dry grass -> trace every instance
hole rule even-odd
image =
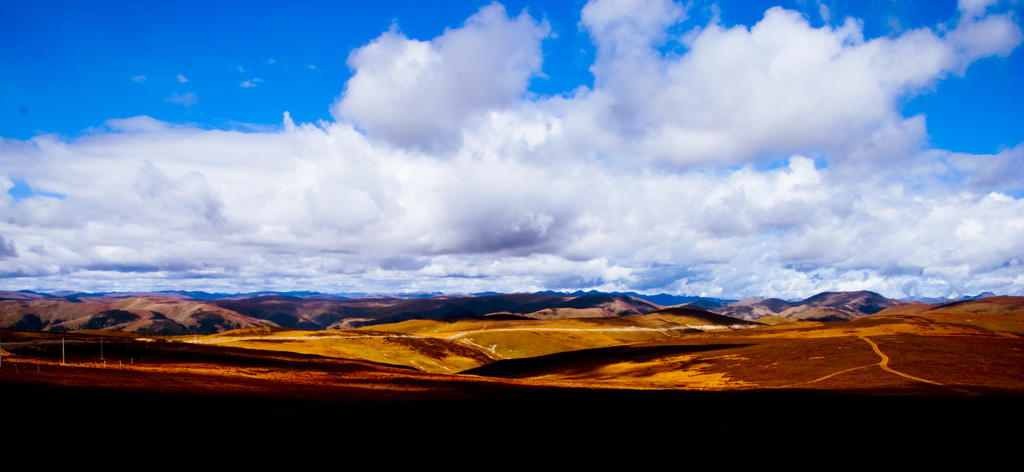
[[[540,359],[530,369],[514,376],[528,382],[595,387],[716,390],[782,388],[833,390],[890,389],[929,390],[983,388],[1024,391],[1024,338],[1014,333],[1019,317],[981,313],[962,314],[923,312],[916,306],[891,316],[876,315],[849,322],[800,322],[738,330],[719,329],[700,333],[686,328],[705,321],[665,315],[653,315],[583,319],[525,320],[466,319],[450,322],[415,320],[354,330],[307,332],[258,329],[239,330],[201,338],[199,342],[256,349],[284,351],[407,366],[426,372],[453,373],[509,359]],[[676,346],[716,346],[710,350],[680,353],[667,350],[662,353],[624,359],[617,352],[601,350],[621,346],[642,349]],[[872,339],[891,360],[888,366],[905,375],[897,375],[880,367],[881,358],[863,338]],[[544,357],[564,353],[582,353],[567,363],[564,357]]]
[[[282,351],[405,366],[428,372],[454,373],[481,365],[489,361],[489,357],[465,346],[440,339],[395,333],[366,331],[341,331],[319,332],[255,329],[231,331],[204,337],[184,337],[185,342],[213,344],[251,349]]]

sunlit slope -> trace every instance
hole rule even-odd
[[[109,305],[102,303],[71,303],[62,299],[31,299],[29,300],[6,300],[0,301],[0,327],[27,330],[42,330],[51,326],[74,320],[81,317],[90,317],[109,309]]]
[[[535,311],[522,313],[527,317],[538,319],[590,318],[605,317],[613,317],[645,314],[657,311],[660,307],[644,300],[632,296],[599,294],[594,294],[571,298],[553,307]]]
[[[157,294],[76,294],[57,296],[0,291],[0,328],[59,331],[96,330],[122,330],[164,335],[209,334],[248,327],[273,326],[299,330],[345,329],[417,319],[449,320],[504,312],[527,318],[544,318],[612,317],[649,313],[662,307],[631,296],[604,294],[574,296],[545,294],[502,294],[475,296],[433,296],[425,298],[303,298],[294,296],[272,295],[211,300],[191,299],[179,295]]]
[[[482,316],[493,313],[504,312],[535,318],[610,317],[653,312],[661,307],[637,298],[621,295],[598,294],[575,296],[540,294],[501,294],[478,296],[437,296],[416,299],[376,298],[337,300],[316,300],[282,296],[263,296],[241,300],[217,300],[216,305],[253,317],[270,321],[281,327],[310,330],[329,329],[343,329],[401,322],[412,319],[443,320]]]
[[[60,332],[86,330],[112,330],[171,335],[191,333],[213,333],[226,330],[267,325],[271,323],[200,301],[147,296],[139,296],[110,301],[99,297],[65,298],[42,298],[0,301],[0,327],[22,329],[56,331]]]
[[[232,331],[189,339],[190,342],[266,350],[284,351],[405,366],[429,372],[454,372],[478,366],[491,361],[490,357],[462,344],[436,338],[388,332],[346,330],[342,331],[314,332],[293,330],[258,328]]]
[[[548,354],[678,337],[683,334],[700,330],[735,329],[753,326],[758,324],[734,319],[701,310],[682,308],[672,308],[645,315],[631,315],[612,318],[591,318],[536,320],[521,320],[467,319],[444,322],[428,320],[414,320],[388,325],[379,325],[367,329],[420,335],[439,338],[459,343],[480,350],[493,359],[510,359],[539,356]]]
[[[414,320],[349,330],[334,330],[326,332],[313,332],[265,328],[233,331],[192,339],[192,341],[255,349],[279,350],[402,365],[430,372],[458,372],[501,359],[529,357],[561,352],[673,338],[702,329],[732,329],[754,324],[698,310],[686,309],[673,309],[647,315],[633,315],[610,318],[557,319],[541,320],[494,317],[469,318],[449,321],[429,320]]]
[[[768,324],[775,324],[800,321],[845,321],[875,314],[886,308],[902,305],[900,301],[886,298],[876,293],[868,291],[854,292],[823,292],[799,302],[789,302],[777,299],[764,299],[760,297],[752,297],[736,302],[715,302],[707,300],[690,304],[686,306],[700,305],[701,308],[739,319],[754,320]]]
[[[940,322],[961,323],[973,325],[996,331],[1003,331],[1024,334],[1024,297],[1010,296],[998,296],[947,304],[919,313],[923,317]]]
[[[877,315],[916,315],[926,319],[940,322],[971,325],[995,331],[1000,331],[1024,334],[1024,297],[1012,296],[995,296],[979,299],[956,302],[940,305],[917,303],[903,305],[887,308]]]
[[[149,333],[177,334],[181,332],[188,333],[212,333],[228,330],[270,325],[266,321],[241,314],[209,303],[191,300],[177,300],[160,297],[141,296],[117,301],[110,304],[111,309],[137,314],[138,319],[128,322],[121,326],[110,326],[117,329]]]
[[[686,306],[666,308],[643,316],[630,316],[622,317],[640,325],[653,327],[663,323],[685,325],[692,328],[718,330],[727,328],[738,329],[759,326],[760,323],[740,319]]]
[[[936,305],[924,303],[909,303],[886,308],[876,314],[881,316],[894,315],[912,315],[927,311],[936,307]]]
[[[691,333],[679,337],[634,344],[560,353],[526,359],[501,360],[464,373],[470,374],[592,386],[613,386],[643,388],[738,389],[773,389],[878,390],[961,395],[994,391],[1024,391],[1024,337],[1005,331],[995,331],[963,323],[968,315],[950,314],[944,321],[918,316],[874,316],[848,322],[811,322],[762,327],[744,330]]]

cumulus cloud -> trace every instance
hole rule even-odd
[[[258,86],[259,84],[263,82],[262,79],[256,78],[252,78],[254,79],[246,80],[240,83],[240,86],[244,88],[250,88]]]
[[[43,135],[25,141],[0,138],[0,188],[9,189],[17,178],[41,192],[20,200],[0,192],[1,271],[26,288],[53,286],[81,289],[186,288],[229,290],[297,288],[330,291],[640,290],[726,297],[753,295],[799,297],[825,290],[874,290],[890,296],[993,292],[1024,294],[1024,199],[1020,198],[1024,144],[989,155],[960,154],[925,148],[926,117],[903,117],[896,106],[904,96],[929,92],[936,83],[981,57],[1004,54],[1021,43],[1020,28],[1008,18],[963,1],[958,26],[944,33],[925,28],[867,40],[857,19],[815,29],[797,13],[775,8],[754,26],[726,28],[714,21],[674,38],[668,31],[687,14],[679,3],[653,1],[592,2],[583,8],[581,24],[597,45],[594,86],[558,96],[527,96],[528,81],[540,73],[541,44],[551,29],[524,12],[511,18],[499,4],[487,5],[463,25],[427,42],[410,39],[393,29],[350,55],[353,74],[332,109],[335,123],[297,124],[286,114],[279,130],[255,132],[207,130],[140,117],[108,121],[104,130],[69,139]],[[682,40],[683,53],[661,53],[660,45]],[[990,23],[1006,26],[981,33],[969,29]]]
[[[470,17],[461,28],[449,29],[442,35],[430,41],[411,40],[394,28],[352,53],[347,63],[355,72],[346,85],[344,95],[331,107],[335,119],[349,122],[366,131],[369,137],[383,140],[402,147],[429,150],[450,149],[459,143],[463,127],[472,119],[485,112],[510,106],[525,93],[530,79],[540,73],[542,58],[540,43],[551,31],[546,22],[537,22],[525,12],[511,19],[501,4],[493,3]]]
[[[766,12],[762,20],[750,28],[740,25],[728,29],[714,22],[679,38],[689,50],[685,54],[661,56],[651,45],[663,40],[665,27],[683,15],[670,2],[651,2],[655,7],[625,14],[600,10],[607,5],[625,8],[621,3],[592,2],[584,8],[583,23],[598,44],[598,62],[594,65],[595,89],[587,101],[598,113],[589,117],[617,131],[617,145],[629,150],[632,156],[681,165],[743,162],[776,154],[829,152],[838,156],[849,155],[883,129],[906,128],[896,106],[899,100],[932,88],[936,81],[981,57],[1007,53],[1021,42],[1021,30],[1007,14],[962,19],[956,28],[944,35],[928,29],[911,30],[899,35],[865,40],[860,22],[849,17],[841,25],[813,28],[801,14],[775,7]],[[922,136],[905,134],[902,139],[912,143]]]
[[[140,167],[133,182],[133,189],[146,211],[155,212],[152,218],[162,220],[158,224],[163,227],[176,226],[183,220],[189,222],[191,228],[222,225],[225,220],[221,212],[223,206],[216,191],[208,186],[205,177],[195,170],[177,179],[170,178],[149,161],[144,161]]]
[[[685,19],[686,15],[682,6],[669,0],[630,0],[626,1],[596,0],[585,5],[581,12],[581,23],[593,36],[603,60],[610,60],[616,58],[643,56],[649,53],[652,46],[658,46],[667,36],[666,28]]]
[[[188,79],[182,75],[178,73],[177,78],[178,82],[180,83],[184,83],[188,82]]]
[[[1014,21],[1010,14],[982,16],[986,7],[992,2],[984,0],[961,2],[961,9],[964,13],[954,29],[945,38],[956,54],[955,73],[962,75],[969,64],[980,58],[996,55],[1004,57],[1019,45],[1024,37],[1020,27]]]

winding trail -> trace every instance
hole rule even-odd
[[[871,364],[847,369],[829,374],[819,378],[805,382],[787,385],[774,388],[790,388],[801,385],[805,385],[823,381],[836,376],[854,371],[877,366],[888,372],[892,373],[911,380],[922,382],[954,390],[972,396],[977,395],[973,392],[948,385],[914,376],[895,370],[888,366],[889,361],[889,357],[881,351],[877,344],[864,336],[857,336],[861,339],[868,343],[876,354],[882,359],[876,364]]]
[[[824,376],[810,381],[785,386],[780,388],[788,388],[797,385],[803,385],[810,384],[826,380],[826,379],[846,373],[866,368],[873,367],[879,364],[871,364],[847,369]]]
[[[185,343],[196,344],[217,344],[248,341],[312,341],[328,339],[352,339],[395,338],[413,338],[417,336],[401,333],[384,335],[365,335],[347,336],[341,335],[319,336],[247,336],[227,337],[209,338],[193,340],[186,340]]]
[[[698,329],[702,331],[727,330],[743,329],[749,327],[745,325],[682,325],[677,327],[654,328],[638,326],[618,327],[584,328],[564,328],[530,327],[502,328],[468,330],[459,332],[455,334],[440,337],[451,340],[458,339],[470,335],[484,333],[524,331],[539,332],[659,332],[668,336],[668,331],[674,331],[692,329]]]
[[[671,331],[694,329],[705,331],[745,329],[751,327],[746,325],[683,325],[674,327],[654,328],[638,326],[616,327],[574,328],[527,327],[480,329],[462,331],[448,335],[442,335],[443,332],[435,333],[418,333],[414,334],[404,333],[364,335],[279,336],[260,336],[262,335],[209,338],[189,340],[183,342],[197,344],[214,344],[244,341],[253,341],[266,340],[271,341],[280,340],[295,341],[333,339],[402,338],[432,337],[450,340],[458,340],[466,336],[475,334],[495,332],[527,331],[560,332],[659,332],[666,335]]]
[[[864,336],[858,336],[871,345],[874,352],[880,356],[882,360],[877,365],[886,371],[903,377],[908,379],[926,383],[947,388],[973,396],[976,395],[972,392],[937,382],[910,375],[893,369],[888,366],[889,357],[882,352],[876,343]]]
[[[501,360],[506,358],[496,351],[497,344],[492,345],[489,347],[485,347],[470,340],[465,338],[459,338],[454,341],[462,343],[471,347],[481,352],[489,357],[493,360]]]

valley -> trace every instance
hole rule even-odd
[[[900,426],[915,435],[961,434],[1000,418],[1017,418],[1024,385],[1024,297],[993,297],[941,306],[900,304],[850,321],[805,321],[768,325],[723,316],[686,306],[613,317],[536,319],[508,314],[448,319],[415,319],[356,328],[314,331],[258,326],[203,335],[168,336],[105,330],[63,332],[0,329],[0,382],[8,408],[15,406],[23,425],[71,418],[79,422],[133,421],[136,417],[191,418],[199,422],[230,422],[235,432],[268,426],[295,427],[322,421],[355,422],[363,433],[388,433],[395,424],[408,429],[425,424],[445,434],[500,427],[502,436],[551,433],[569,428],[575,435],[592,428],[644,427],[665,420],[707,425],[679,434],[693,441],[797,433],[811,424],[844,438],[864,432],[860,426],[819,424],[818,412],[835,409],[843,415],[876,413],[910,415],[916,423]],[[657,413],[642,413],[657,403]]]

